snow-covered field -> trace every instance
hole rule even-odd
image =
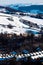
[[[14,33],[19,35],[20,34],[26,33],[26,31],[30,31],[39,32],[41,30],[36,28],[33,29],[32,27],[32,29],[27,25],[21,22],[20,23],[20,19],[24,19],[30,21],[34,23],[37,23],[39,25],[43,25],[43,20],[39,19],[32,18],[28,16],[22,16],[24,17],[20,16],[20,17],[14,15],[8,14],[0,13],[0,33],[4,33],[2,34],[6,33],[13,34]],[[12,26],[12,28],[9,28],[8,25]]]
[[[33,23],[35,23],[39,25],[39,26],[42,25],[43,27],[43,19],[31,18],[33,17],[26,16],[28,17],[25,16],[21,18],[32,22]]]

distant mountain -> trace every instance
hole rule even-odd
[[[14,5],[12,4],[7,6],[10,7],[10,8],[18,10],[24,12],[36,13],[43,13],[43,5],[37,5],[25,4],[18,4]]]
[[[19,3],[21,4],[12,4],[7,6],[13,9],[19,10],[19,6],[20,7],[30,6],[32,4],[23,4]]]
[[[5,7],[5,9],[11,12],[18,12],[20,11],[13,8],[9,7]]]
[[[43,5],[32,5],[30,6],[21,6],[18,8],[20,11],[27,12],[34,12],[32,13],[37,12],[42,12],[43,14]]]
[[[7,6],[0,6],[0,12],[8,14],[14,14],[16,12],[20,12],[20,11],[14,8]]]
[[[7,12],[5,13],[9,13],[20,12],[20,11],[23,12],[28,12],[36,14],[38,13],[42,13],[43,15],[43,5],[31,5],[25,4],[27,5],[23,4],[18,4],[14,5],[13,4],[5,6],[0,6],[0,9],[4,9],[3,8],[6,10],[3,10]]]
[[[4,6],[0,6],[0,8],[4,8]]]

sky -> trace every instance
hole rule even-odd
[[[0,0],[0,5],[4,5],[15,4],[23,3],[24,5],[24,3],[31,4],[43,4],[43,0]]]

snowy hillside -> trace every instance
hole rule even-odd
[[[0,13],[0,33],[4,33],[2,34],[6,33],[9,34],[7,33],[12,34],[14,33],[19,35],[20,34],[27,33],[27,31],[31,31],[37,33],[39,33],[41,29],[40,28],[40,27],[34,27],[34,25],[32,23],[32,25],[33,27],[30,26],[32,22],[33,23],[34,23],[35,24],[36,22],[37,26],[38,26],[42,25],[43,27],[43,20],[29,17],[30,16],[22,16],[24,17],[20,16],[20,18],[18,14],[18,16],[9,14]],[[30,20],[30,24],[29,23]],[[27,23],[28,21],[28,25]],[[40,23],[40,21],[41,21],[41,22]],[[23,22],[24,22],[24,23],[23,24]]]

